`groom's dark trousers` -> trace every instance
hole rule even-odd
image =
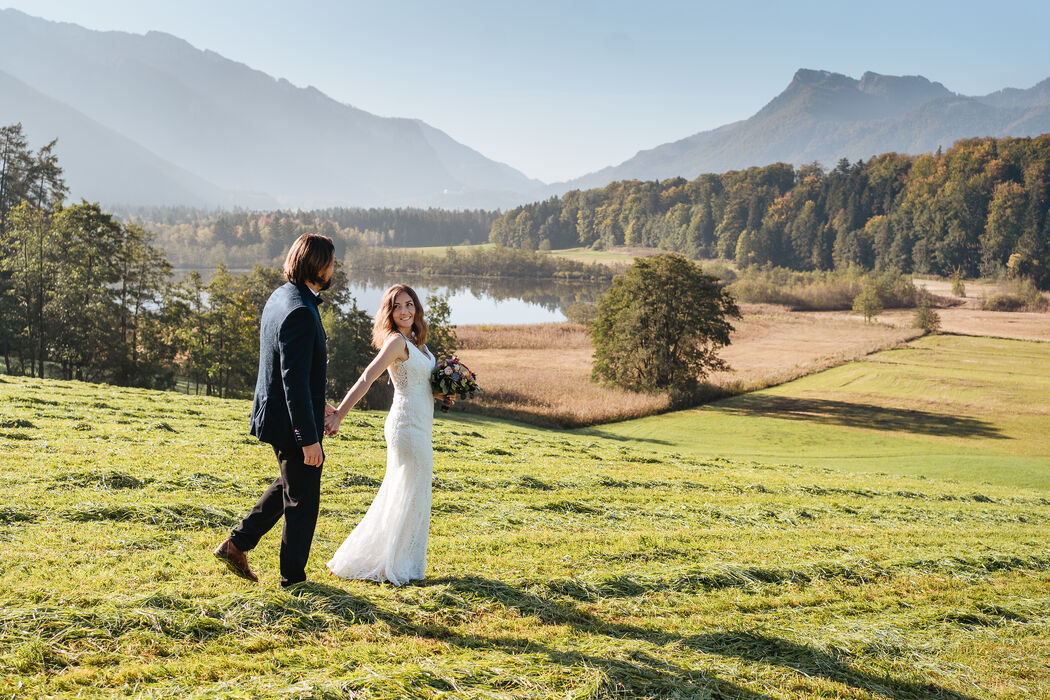
[[[281,585],[286,586],[306,580],[306,568],[319,510],[321,466],[304,465],[302,447],[321,441],[323,437],[326,375],[326,338],[318,311],[319,298],[306,286],[287,283],[275,291],[266,303],[261,317],[259,370],[251,417],[251,433],[272,446],[280,468],[280,475],[261,496],[252,510],[231,533],[232,543],[242,551],[250,551],[283,515],[284,521],[280,554]]]

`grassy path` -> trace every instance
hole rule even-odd
[[[329,445],[321,515],[307,584],[286,592],[276,588],[278,533],[271,533],[251,557],[264,582],[253,586],[224,572],[208,553],[273,476],[272,456],[244,433],[248,403],[75,383],[2,377],[0,391],[0,464],[8,495],[0,509],[0,697],[275,698],[704,698],[903,698],[1038,697],[1050,690],[1050,559],[1046,547],[1050,499],[1029,489],[887,475],[854,476],[837,470],[651,451],[642,443],[539,430],[463,414],[436,421],[435,496],[427,581],[402,588],[326,578],[321,565],[368,506],[383,473],[382,414],[354,413]],[[993,422],[996,431],[1013,431],[1012,423]],[[737,414],[737,422],[773,420]]]

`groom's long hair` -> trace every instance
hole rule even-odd
[[[334,243],[331,238],[316,234],[304,233],[293,243],[285,259],[283,270],[286,279],[290,282],[301,285],[310,282],[317,284],[322,283],[321,275],[334,260]]]
[[[415,315],[412,327],[413,337],[409,339],[419,347],[425,343],[428,331],[428,325],[424,318],[424,310],[417,294],[410,286],[402,284],[395,284],[384,293],[373,324],[372,343],[376,349],[381,349],[389,336],[399,332],[392,318],[394,300],[402,291],[410,295],[415,307]]]

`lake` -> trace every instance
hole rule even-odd
[[[492,324],[496,325],[562,322],[566,320],[565,311],[573,302],[594,302],[607,289],[607,285],[585,282],[506,278],[401,275],[394,277],[381,273],[348,270],[350,294],[356,298],[358,306],[373,316],[377,310],[383,293],[391,284],[404,283],[413,287],[425,304],[427,296],[435,294],[448,297],[451,311],[451,323],[458,325]],[[180,279],[190,271],[181,269],[174,272],[175,279]],[[201,270],[205,280],[210,279],[215,270]],[[238,275],[249,270],[231,270]]]
[[[394,283],[404,283],[412,286],[424,303],[428,295],[448,296],[452,323],[458,325],[493,324],[522,324],[560,322],[566,321],[565,310],[574,302],[595,302],[606,287],[599,284],[548,280],[497,278],[475,278],[432,276],[399,276],[395,279],[379,274],[364,275],[350,270],[350,292],[357,300],[358,306],[373,315],[378,309],[383,292]]]

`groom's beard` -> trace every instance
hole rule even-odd
[[[315,278],[310,280],[315,284],[319,285],[319,291],[324,291],[330,288],[332,281],[332,277],[327,278],[329,279],[323,281]]]

